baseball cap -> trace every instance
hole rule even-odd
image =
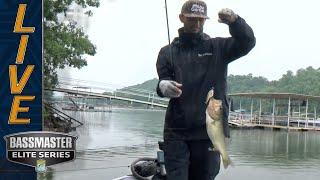
[[[207,15],[207,7],[205,2],[200,0],[187,0],[183,5],[181,10],[181,14],[182,14],[187,17],[196,17],[208,19],[210,18]]]

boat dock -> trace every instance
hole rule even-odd
[[[279,130],[283,129],[286,130],[309,131],[320,131],[320,118],[317,114],[317,110],[319,113],[320,96],[314,96],[289,93],[239,93],[235,94],[230,94],[229,118],[228,121],[231,128],[249,128],[272,129]]]

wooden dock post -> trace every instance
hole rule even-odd
[[[290,118],[290,112],[291,100],[289,95],[288,108],[288,114],[287,127],[289,130]]]
[[[253,117],[253,97],[251,100],[251,110],[250,123],[252,123]]]
[[[155,93],[152,93],[152,97],[151,108],[153,108],[154,103]]]
[[[307,98],[306,104],[306,108],[305,121],[305,128],[309,127],[308,126],[308,100]]]
[[[316,107],[314,107],[314,129],[315,127],[315,121],[317,120],[317,116]]]
[[[229,109],[229,113],[227,114],[229,114],[228,119],[228,121],[230,121],[230,117],[232,102],[233,104],[231,97],[230,99],[229,106],[228,111]]]
[[[261,109],[262,111],[261,107],[262,109],[261,104],[261,99],[260,97],[260,102],[259,115],[259,124],[261,124]]]
[[[286,153],[288,157],[289,154],[289,133],[287,133],[286,140]]]
[[[299,102],[299,112],[298,123],[298,127],[300,127],[300,122],[301,114],[301,110],[300,107],[301,109],[300,104]]]
[[[240,99],[240,109],[239,107],[240,111],[240,122],[242,126],[243,124],[243,119],[242,110],[241,97]]]
[[[272,125],[275,125],[275,97],[273,100],[273,106],[272,119]]]

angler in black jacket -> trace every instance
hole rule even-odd
[[[211,87],[215,87],[215,99],[221,99],[223,103],[224,119],[224,132],[226,137],[230,137],[228,125],[228,101],[226,96],[227,84],[227,68],[229,63],[238,58],[247,54],[255,45],[255,38],[252,30],[241,17],[237,15],[230,9],[224,9],[219,12],[219,22],[229,25],[229,30],[232,37],[226,38],[211,38],[206,34],[202,32],[205,19],[208,19],[206,5],[203,1],[195,0],[188,0],[183,6],[179,17],[184,26],[179,29],[179,37],[175,38],[171,44],[162,48],[159,53],[156,66],[159,77],[159,81],[157,89],[158,96],[171,98],[166,112],[164,132],[164,145],[165,159],[167,174],[167,180],[211,180],[218,174],[220,167],[220,158],[218,153],[207,150],[212,145],[207,134],[205,124],[206,96]]]

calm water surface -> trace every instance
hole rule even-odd
[[[83,112],[70,112],[68,113],[85,123],[83,126],[73,133],[79,137],[77,141],[77,157],[75,161],[53,166],[52,180],[68,180],[72,179],[81,180],[109,180],[113,178],[125,175],[130,173],[128,166],[135,159],[141,157],[155,157],[157,148],[157,142],[162,139],[162,132],[164,115],[164,111],[126,110],[120,110],[111,113]],[[262,130],[231,130],[232,139],[228,143],[229,151],[235,166],[225,170],[221,168],[220,172],[216,179],[219,180],[286,180],[316,180],[320,179],[320,132],[293,132]]]

